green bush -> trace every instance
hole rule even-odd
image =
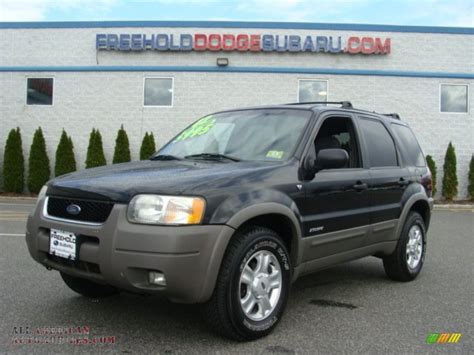
[[[458,190],[458,182],[456,170],[456,161],[455,148],[450,141],[446,152],[444,165],[443,167],[444,173],[442,185],[442,194],[445,199],[450,201],[457,196]]]
[[[116,142],[113,159],[113,164],[128,162],[131,160],[130,150],[128,137],[127,134],[122,125],[117,134]]]
[[[20,128],[10,130],[5,146],[3,166],[4,184],[4,188],[5,192],[22,193],[24,186],[24,158],[22,148],[22,142]]]
[[[140,160],[144,160],[148,159],[155,153],[156,149],[154,137],[152,131],[149,135],[147,131],[142,141],[142,144],[140,150]]]
[[[72,172],[76,171],[76,163],[73,149],[73,145],[71,137],[67,135],[66,131],[63,129],[59,143],[57,147],[56,153],[55,168],[55,176],[60,176]]]
[[[27,185],[28,185],[28,190],[32,193],[38,193],[42,187],[50,178],[51,173],[50,168],[50,164],[46,149],[46,145],[42,130],[40,126],[35,132],[30,150],[29,161]]]
[[[473,199],[474,201],[474,156],[472,156],[470,161],[468,177],[468,195],[472,201]]]
[[[86,169],[106,165],[106,161],[103,148],[102,139],[101,135],[99,130],[93,129],[90,135],[89,143],[87,151],[86,162]]]
[[[433,197],[435,196],[437,191],[436,187],[437,181],[437,169],[436,164],[431,155],[427,155],[426,158],[427,163],[432,175],[432,189],[433,187],[432,193]]]

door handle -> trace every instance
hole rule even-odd
[[[353,185],[353,188],[357,191],[362,191],[367,189],[368,187],[369,186],[365,183],[360,182],[362,181],[357,181],[356,184]]]
[[[398,182],[399,185],[403,187],[403,186],[407,186],[409,183],[409,181],[402,177],[401,177]]]

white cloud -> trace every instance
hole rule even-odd
[[[310,21],[314,22],[328,19],[332,16],[339,16],[347,13],[348,8],[360,6],[370,3],[370,0],[332,0],[328,1],[306,0],[239,0],[236,10],[243,11],[260,16],[264,16],[266,20],[291,21]]]
[[[83,14],[92,14],[98,11],[104,11],[108,9],[117,2],[115,0],[0,0],[0,21],[39,21],[47,19],[47,12],[53,10],[66,11],[79,11]]]
[[[30,1],[14,1],[2,0],[0,3],[0,21],[35,21],[42,20],[47,6],[48,5],[44,2],[32,0]]]
[[[398,2],[383,0],[223,0],[58,0],[0,0],[0,21],[28,21],[57,20],[140,20],[141,15],[142,19],[179,20],[220,20],[322,22],[373,23],[408,25],[429,25],[474,27],[474,19],[473,0],[396,0]],[[131,3],[137,5],[135,15],[139,18],[131,18],[126,9]],[[206,12],[201,11],[205,6]]]

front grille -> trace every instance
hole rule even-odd
[[[113,207],[113,203],[111,202],[76,199],[72,199],[60,197],[53,197],[48,197],[47,210],[48,215],[54,217],[71,220],[96,223],[102,223],[106,221]],[[72,205],[76,205],[80,207],[80,212],[77,214],[72,214],[68,212],[67,208]]]

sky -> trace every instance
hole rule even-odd
[[[99,21],[122,20],[190,20],[213,21],[268,21],[346,23],[438,26],[474,27],[474,0],[329,0],[325,1],[313,0],[128,0],[0,0],[0,21]]]

